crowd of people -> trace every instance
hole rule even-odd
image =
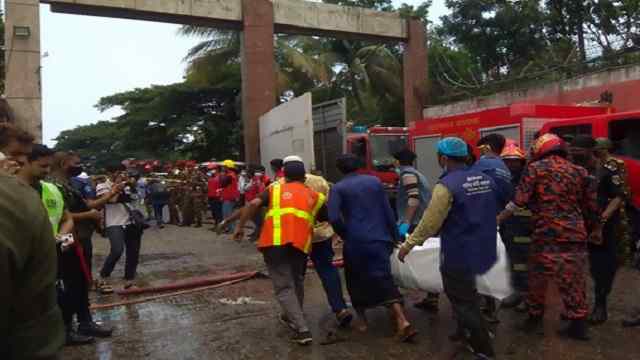
[[[70,152],[57,152],[36,143],[31,135],[9,124],[0,124],[0,279],[6,286],[0,297],[0,352],[2,358],[54,358],[62,345],[88,344],[96,337],[110,337],[113,329],[93,320],[89,305],[89,291],[114,292],[111,276],[118,261],[126,253],[123,289],[134,287],[143,233],[151,222],[162,228],[168,216],[170,224],[201,227],[207,208],[214,222],[212,230],[229,233],[235,241],[245,239],[245,225],[251,221],[256,228],[249,236],[263,256],[281,310],[280,321],[293,331],[292,341],[305,346],[314,340],[304,313],[304,283],[308,258],[313,262],[338,326],[368,331],[367,309],[385,306],[393,317],[397,341],[410,342],[418,333],[405,312],[405,303],[391,273],[391,255],[404,262],[414,248],[436,236],[440,237],[442,291],[451,303],[457,327],[450,340],[467,344],[479,360],[495,358],[490,324],[497,322],[497,308],[510,308],[528,315],[518,330],[528,333],[542,333],[548,282],[556,282],[564,308],[563,319],[569,323],[559,334],[575,340],[589,341],[588,328],[608,321],[608,301],[618,268],[633,258],[637,237],[624,163],[610,155],[610,141],[581,135],[568,140],[549,133],[538,137],[527,155],[516,143],[496,134],[485,136],[475,144],[481,155],[476,159],[472,145],[455,136],[440,140],[435,150],[443,173],[435,185],[413,166],[418,155],[406,148],[393,154],[399,179],[394,205],[380,181],[366,172],[359,157],[345,153],[335,163],[344,176],[336,185],[306,170],[303,160],[295,155],[269,162],[274,176],[271,180],[262,165],[251,165],[241,169],[232,159],[205,169],[191,169],[163,178],[146,177],[118,168],[108,175],[89,177],[82,169],[80,156]],[[498,238],[504,243],[509,257],[514,294],[501,302],[478,294],[475,279],[496,264]],[[110,253],[94,274],[92,236],[97,230],[110,240]],[[334,241],[342,241],[346,288],[355,313],[348,308],[340,275],[334,264]],[[441,293],[428,293],[415,306],[426,311],[438,312]],[[587,275],[593,279],[594,305],[587,304]],[[640,314],[630,314],[623,326],[640,326]]]
[[[222,222],[240,221],[233,235],[236,240],[244,238],[244,224],[258,214],[265,219],[257,246],[264,256],[282,312],[280,320],[294,331],[292,339],[303,345],[313,341],[303,313],[305,263],[308,256],[313,261],[339,325],[348,326],[355,318],[345,306],[339,277],[333,275],[336,270],[327,260],[333,253],[326,250],[329,236],[339,237],[343,242],[346,287],[358,318],[357,329],[367,331],[366,309],[379,306],[386,306],[395,320],[397,340],[410,341],[417,333],[406,316],[403,300],[391,274],[390,257],[397,246],[399,260],[404,261],[414,247],[436,236],[440,237],[443,292],[451,303],[458,328],[449,339],[470,345],[478,359],[489,359],[495,356],[491,323],[497,323],[497,308],[512,308],[528,315],[517,329],[529,334],[541,333],[549,280],[555,282],[564,306],[562,318],[569,323],[558,334],[571,339],[589,341],[588,327],[608,321],[607,303],[618,267],[630,261],[635,250],[629,216],[633,211],[623,162],[610,155],[611,141],[586,136],[564,139],[552,134],[538,136],[528,155],[516,143],[496,134],[485,136],[476,144],[481,156],[476,159],[471,145],[456,137],[442,139],[435,150],[443,173],[433,187],[413,165],[418,156],[407,148],[394,154],[399,180],[394,210],[390,204],[380,181],[366,172],[360,159],[352,155],[340,156],[336,165],[345,177],[332,187],[321,177],[307,173],[300,158],[293,156],[284,159],[282,175],[259,196]],[[509,258],[514,294],[501,302],[478,294],[475,279],[492,268],[497,262],[497,239],[504,242]],[[414,306],[429,311],[438,311],[439,293],[430,293]],[[593,280],[594,302],[590,309],[587,303],[587,277],[590,273]],[[640,326],[640,316],[636,312],[623,321],[623,326]]]

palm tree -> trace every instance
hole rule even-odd
[[[189,63],[187,69],[187,80],[198,85],[239,86],[239,77],[234,77],[230,79],[220,79],[218,75],[223,68],[232,68],[238,71],[239,76],[241,57],[241,36],[240,32],[219,30],[203,27],[186,25],[180,29],[180,33],[185,36],[196,36],[204,39],[190,50],[185,58]],[[275,39],[275,56],[276,64],[275,68],[277,84],[277,93],[281,95],[286,91],[293,91],[297,95],[328,83],[333,76],[332,63],[328,61],[326,56],[311,52],[305,52],[301,49],[310,49],[313,38],[277,35]]]

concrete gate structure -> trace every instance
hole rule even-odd
[[[259,145],[259,118],[274,107],[277,95],[275,91],[274,34],[279,33],[326,36],[342,38],[400,42],[405,44],[403,65],[405,124],[421,119],[425,101],[427,69],[426,37],[424,24],[418,20],[401,18],[399,14],[299,0],[5,0],[6,33],[6,98],[15,115],[16,121],[41,139],[42,134],[42,115],[40,73],[41,69],[39,3],[50,3],[52,12],[154,21],[171,23],[197,25],[242,31],[243,48],[242,55],[242,112],[244,128],[245,162],[256,162],[260,160]]]

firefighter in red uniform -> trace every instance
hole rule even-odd
[[[528,264],[529,274],[529,290],[528,295],[529,317],[520,329],[529,333],[542,331],[543,319],[548,281],[553,279],[558,286],[570,325],[560,333],[565,336],[580,340],[588,340],[586,321],[588,310],[586,299],[587,244],[588,232],[596,225],[598,211],[594,179],[588,175],[587,170],[568,161],[566,144],[557,135],[545,134],[536,140],[532,150],[533,160],[527,167],[517,188],[515,198],[499,216],[499,221],[503,222],[519,208],[529,208],[533,214],[532,220],[534,228]]]

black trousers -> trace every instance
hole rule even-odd
[[[80,260],[74,249],[70,248],[64,252],[58,252],[59,270],[58,303],[62,312],[65,328],[70,329],[73,322],[73,316],[76,315],[79,323],[91,322],[92,318],[89,308],[89,289],[86,277],[83,271]]]
[[[619,264],[618,261],[616,241],[619,240],[615,238],[615,219],[606,223],[603,230],[603,244],[599,245],[589,244],[589,250],[590,270],[592,278],[594,282],[595,304],[601,306],[606,306],[608,296],[611,292]]]
[[[111,245],[110,253],[106,259],[99,276],[103,278],[109,278],[115,267],[126,248],[125,273],[124,280],[133,280],[135,277],[139,261],[142,233],[130,224],[126,226],[111,226],[106,228],[106,233]]]
[[[93,248],[92,241],[92,237],[87,237],[89,238],[83,238],[79,239],[83,249],[83,252],[86,264],[89,269],[89,271],[93,271],[92,268]]]
[[[475,281],[475,276],[465,271],[461,271],[449,269],[441,268],[444,291],[450,302],[457,321],[459,329],[466,329],[470,334],[469,343],[475,352],[491,357],[495,355],[486,322],[481,312],[479,304],[479,298]]]

